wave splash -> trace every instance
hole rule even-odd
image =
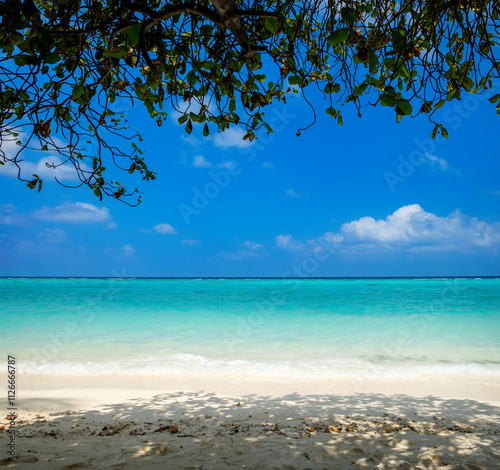
[[[20,373],[28,374],[84,375],[99,376],[103,375],[178,376],[194,376],[201,377],[216,376],[229,377],[282,378],[351,379],[355,380],[381,378],[417,378],[423,376],[500,376],[500,364],[494,363],[485,364],[473,363],[439,364],[378,364],[356,359],[293,360],[260,360],[216,359],[198,355],[178,353],[161,357],[148,356],[141,358],[96,362],[62,361],[58,362],[40,361],[20,361],[18,365]]]

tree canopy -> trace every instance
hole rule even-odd
[[[38,176],[24,174],[22,155],[28,148],[56,152],[61,156],[52,166],[67,165],[74,169],[82,185],[88,186],[101,200],[104,194],[128,202],[127,196],[139,192],[106,177],[105,166],[112,164],[130,173],[138,173],[146,180],[154,179],[136,143],[143,138],[128,127],[124,114],[112,111],[115,100],[141,102],[160,127],[171,109],[180,113],[179,123],[189,134],[197,123],[202,126],[204,136],[236,126],[245,126],[245,139],[256,139],[255,131],[264,125],[272,133],[262,110],[274,101],[285,101],[287,92],[304,92],[314,85],[327,97],[326,112],[342,126],[341,105],[348,103],[359,110],[366,105],[393,107],[396,121],[426,113],[435,126],[431,134],[447,136],[446,128],[433,120],[433,113],[448,101],[459,100],[463,92],[482,93],[493,87],[492,80],[500,77],[498,58],[500,2],[481,0],[441,0],[409,1],[375,0],[351,1],[322,0],[192,0],[8,0],[0,4],[1,23],[0,42],[0,164],[16,165],[19,179],[33,189],[41,190],[42,182]],[[16,152],[5,152],[6,143],[17,142]],[[84,152],[86,140],[94,142],[94,152]],[[500,113],[499,93],[490,99]],[[125,139],[118,147],[113,136]]]

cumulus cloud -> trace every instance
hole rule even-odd
[[[419,203],[406,206],[403,206],[385,219],[376,220],[371,217],[366,217],[342,225],[341,231],[344,236],[344,241],[349,244],[362,242],[376,244],[386,244],[392,247],[403,246],[412,246],[416,248],[433,247],[441,250],[478,248],[479,247],[490,247],[500,243],[500,223],[489,224],[474,217],[465,216],[458,209],[445,217],[441,217],[423,210]]]
[[[276,239],[276,245],[280,248],[293,251],[304,250],[311,245],[315,246],[326,243],[333,248],[339,248],[345,252],[361,247],[367,252],[371,249],[376,250],[399,249],[412,252],[430,252],[458,250],[471,251],[500,246],[500,222],[489,224],[474,217],[467,216],[456,210],[444,217],[426,211],[418,204],[411,204],[400,208],[385,218],[377,220],[368,216],[343,224],[338,233],[328,232],[322,235],[315,240],[309,240],[306,245],[302,241],[293,240],[291,235],[279,235]]]
[[[192,162],[193,167],[204,168],[208,168],[212,166],[212,163],[206,159],[203,155],[195,155],[193,158],[193,164]]]
[[[175,234],[177,233],[173,227],[170,224],[166,223],[162,223],[164,224],[159,224],[154,227],[154,229],[157,233],[162,234]]]
[[[246,133],[242,128],[234,127],[223,132],[216,134],[213,138],[213,142],[216,147],[224,148],[224,149],[233,147],[240,148],[247,148],[253,144],[247,140],[243,140],[243,138]]]
[[[42,220],[80,224],[100,223],[110,221],[111,217],[109,211],[106,207],[100,208],[92,204],[79,202],[73,203],[66,202],[56,207],[51,208],[45,206],[32,212],[31,214],[34,218]]]
[[[285,250],[294,251],[298,251],[303,249],[307,246],[303,242],[299,241],[293,240],[291,235],[278,235],[275,240],[276,246]]]

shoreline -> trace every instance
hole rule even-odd
[[[74,401],[76,406],[79,400],[87,406],[98,406],[106,399],[115,402],[142,397],[150,397],[159,393],[182,392],[207,392],[227,396],[236,396],[260,395],[275,398],[292,394],[298,394],[302,396],[323,395],[334,395],[353,396],[359,394],[404,395],[419,398],[430,396],[451,399],[465,399],[500,405],[500,377],[490,376],[426,376],[401,379],[382,378],[357,380],[335,379],[295,379],[217,376],[145,376],[112,375],[96,376],[31,374],[17,377],[18,400],[34,403],[38,400],[54,399],[67,397]],[[0,373],[0,382],[7,381],[7,373]],[[106,390],[115,390],[113,395]]]
[[[24,468],[66,470],[81,468],[121,468],[133,470],[159,465],[169,469],[215,469],[229,468],[290,470],[301,469],[404,468],[438,468],[442,470],[500,468],[500,379],[487,377],[488,382],[477,383],[477,378],[456,377],[439,382],[436,378],[400,381],[379,379],[356,384],[332,380],[273,380],[223,377],[199,378],[194,377],[66,376],[27,375],[19,377],[17,382],[16,461],[10,462],[0,453],[0,465],[4,468]],[[0,432],[0,448],[6,449],[7,437],[4,427]],[[9,423],[2,419],[0,426]]]

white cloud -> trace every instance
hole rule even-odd
[[[134,254],[135,250],[131,244],[127,244],[122,247],[122,255],[126,257],[128,257]]]
[[[16,209],[14,205],[10,204],[4,204],[0,206],[0,225],[21,225],[25,223],[26,219],[24,215],[16,214]]]
[[[222,252],[218,255],[228,259],[234,260],[238,260],[251,257],[259,257],[266,256],[266,253],[262,252],[263,245],[250,241],[245,241],[236,251],[232,252]]]
[[[345,237],[342,234],[327,232],[320,237],[322,240],[331,245],[340,245]],[[313,244],[316,244],[316,240],[311,240],[307,243]]]
[[[80,224],[97,223],[110,221],[111,217],[108,209],[104,207],[100,209],[93,204],[79,202],[75,203],[64,203],[54,208],[50,208],[45,206],[32,212],[32,216],[37,219]]]
[[[205,159],[206,158],[202,155],[195,155],[193,158],[193,164],[192,162],[193,167],[199,167],[208,168],[212,166],[212,163]]]
[[[263,245],[250,241],[245,241],[242,245],[244,248],[252,250],[257,250],[263,248]]]
[[[365,254],[371,251],[379,252],[390,249],[398,249],[413,252],[471,251],[500,246],[500,222],[489,224],[474,217],[467,216],[456,210],[444,218],[425,211],[419,204],[412,204],[400,208],[384,219],[377,220],[371,217],[363,217],[357,220],[342,224],[339,233],[328,232],[313,240],[309,240],[306,244],[300,241],[293,240],[291,235],[279,235],[276,239],[276,246],[283,249],[293,251],[305,250],[310,246],[324,245],[319,241],[346,252],[355,252],[361,248]]]
[[[221,168],[232,169],[236,167],[236,163],[233,161],[223,161],[225,162],[221,162],[215,165],[215,168]]]
[[[16,209],[14,205],[9,203],[10,204],[6,204],[0,205],[0,212],[7,213],[15,213],[16,211]]]
[[[262,167],[268,169],[274,169],[274,163],[272,162],[268,162],[266,161],[262,163]]]
[[[243,140],[243,138],[246,133],[246,131],[241,128],[233,127],[222,132],[217,134],[213,137],[213,142],[216,147],[224,148],[224,149],[232,147],[241,148],[245,148],[249,147],[253,144],[247,140]]]
[[[429,165],[429,166],[437,168],[443,171],[449,171],[459,176],[461,175],[460,170],[451,167],[447,160],[444,159],[444,158],[433,155],[426,153],[423,159],[421,159],[422,163]]]
[[[67,237],[65,231],[58,229],[45,229],[36,236],[41,241],[49,243],[62,243],[67,241]]]
[[[302,242],[293,240],[291,235],[278,235],[276,238],[276,246],[285,250],[294,251],[298,251],[303,249],[307,246]]]
[[[56,177],[60,181],[68,181],[77,180],[78,176],[73,165],[69,162],[59,166],[63,162],[58,156],[46,156],[35,162],[25,160],[19,162],[22,172],[23,177],[28,178],[35,174],[44,179],[51,179]],[[0,175],[17,178],[18,176],[18,168],[13,162],[7,162],[3,165],[0,165]],[[80,162],[80,168],[87,171],[91,169],[82,162]],[[53,164],[56,168],[52,167]]]
[[[358,220],[342,224],[341,231],[350,242],[392,243],[408,242],[413,233],[410,220],[414,214],[422,213],[422,208],[417,204],[412,205],[404,206],[397,210],[391,215],[387,216],[386,220],[376,220],[371,217],[363,217]]]
[[[200,244],[200,242],[199,240],[191,239],[187,239],[185,240],[181,240],[181,244],[188,246],[191,246]]]
[[[177,233],[173,227],[169,224],[167,223],[163,223],[165,224],[159,224],[154,227],[154,229],[157,233],[164,234],[175,234]]]
[[[300,193],[298,193],[294,190],[290,188],[285,191],[285,195],[286,195],[291,198],[297,198],[304,197],[308,195],[308,191],[304,191]]]
[[[189,145],[193,147],[199,147],[203,142],[198,138],[192,134],[181,134],[181,140],[185,142]]]
[[[403,247],[421,251],[426,250],[442,251],[490,247],[500,243],[500,223],[489,224],[474,217],[465,216],[458,209],[445,217],[441,217],[423,210],[419,204],[412,204],[400,208],[384,219],[376,220],[371,217],[363,217],[358,220],[343,224],[340,230],[344,245],[366,244],[381,245],[391,248]]]
[[[500,190],[494,190],[490,191],[490,193],[491,195],[500,196]]]

